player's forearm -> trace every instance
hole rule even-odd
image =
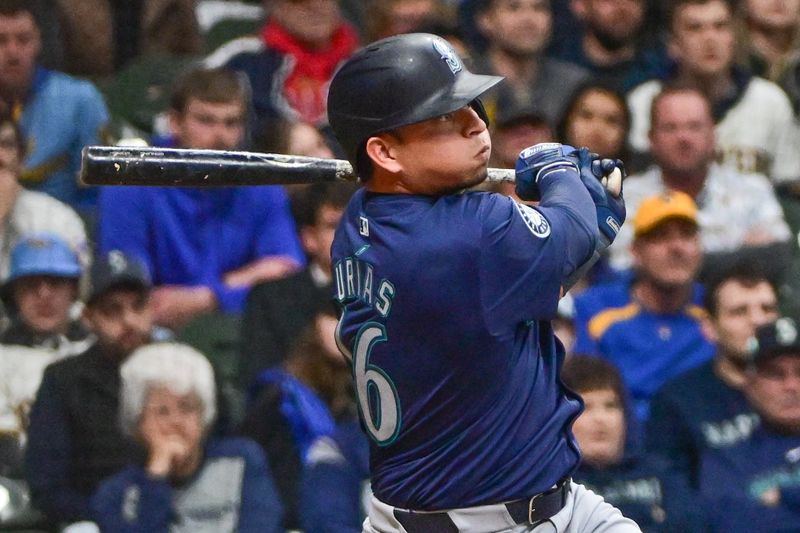
[[[539,205],[540,209],[545,212],[551,208],[566,211],[571,219],[575,220],[579,226],[596,239],[597,233],[596,210],[591,197],[579,178],[578,173],[571,169],[564,171],[559,179],[545,180],[540,184],[541,198]],[[590,246],[594,248],[594,241]]]

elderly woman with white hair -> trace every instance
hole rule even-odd
[[[141,442],[147,452],[143,464],[133,465],[104,481],[92,499],[94,517],[101,530],[118,533],[197,532],[280,532],[283,509],[263,452],[254,442],[239,438],[207,438],[216,414],[216,389],[212,367],[204,356],[189,346],[176,343],[156,343],[137,349],[121,367],[120,421],[124,431]]]

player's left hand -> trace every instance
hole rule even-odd
[[[624,166],[620,160],[603,158],[584,147],[573,153],[579,169],[581,180],[589,192],[596,206],[598,227],[604,247],[608,247],[615,239],[626,218],[626,209],[622,192],[622,182],[625,175]]]

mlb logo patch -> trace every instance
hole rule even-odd
[[[360,235],[367,237],[369,236],[369,223],[367,218],[362,216],[359,219],[359,231]]]

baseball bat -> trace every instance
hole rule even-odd
[[[133,185],[201,187],[251,185],[275,185],[304,184],[339,180],[356,181],[357,177],[350,162],[342,160],[278,154],[239,151],[205,150],[128,146],[88,146],[83,149],[80,178],[83,183],[89,185]],[[514,170],[489,168],[487,181],[514,181]]]

